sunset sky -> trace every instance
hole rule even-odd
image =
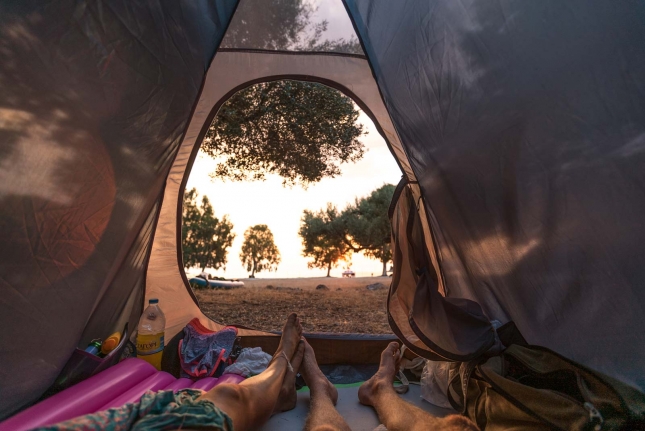
[[[282,277],[314,277],[327,275],[325,270],[307,268],[308,260],[301,255],[302,245],[298,232],[301,217],[304,209],[316,210],[325,207],[328,201],[340,208],[386,183],[397,184],[402,174],[389,150],[368,116],[362,113],[359,119],[369,134],[361,138],[367,150],[363,159],[357,163],[341,165],[342,176],[334,178],[327,178],[305,190],[300,187],[284,188],[280,176],[271,176],[264,182],[236,182],[211,179],[208,174],[214,170],[216,162],[200,151],[188,180],[187,189],[195,187],[199,193],[207,195],[215,209],[216,216],[227,214],[234,225],[235,241],[229,250],[226,270],[206,270],[215,275],[230,278],[242,278],[248,275],[239,258],[244,232],[248,227],[257,224],[266,224],[273,232],[276,244],[281,253],[282,261],[276,273],[258,273],[257,278]],[[365,258],[362,254],[353,254],[352,269],[359,275],[380,275],[382,264],[378,261]],[[341,276],[342,266],[332,270],[331,276]],[[199,270],[187,271],[188,276],[198,274]]]

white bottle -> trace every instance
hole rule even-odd
[[[144,311],[139,321],[137,332],[137,357],[148,362],[160,371],[161,368],[161,361],[164,347],[165,317],[161,309],[158,304],[158,299],[153,298],[149,300],[149,305]]]

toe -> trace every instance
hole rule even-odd
[[[386,349],[386,350],[391,351],[389,352],[393,354],[399,351],[399,345],[398,343],[393,341],[394,342],[390,342]]]
[[[398,343],[394,342],[391,342],[385,349],[382,353],[381,359],[382,358],[383,363],[386,359],[389,363],[389,359],[399,355],[399,347]]]

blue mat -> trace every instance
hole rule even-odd
[[[373,431],[380,423],[376,414],[372,408],[361,405],[358,400],[358,386],[338,388],[339,397],[337,409],[353,431]],[[298,402],[296,408],[288,412],[280,413],[273,416],[260,431],[299,431],[303,430],[309,409],[309,391],[298,392]],[[410,385],[410,391],[401,397],[407,401],[438,417],[456,413],[452,410],[435,406],[421,399],[420,394],[420,386]]]

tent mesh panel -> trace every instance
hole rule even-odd
[[[364,55],[350,20],[340,0],[315,0],[311,1],[297,0],[241,0],[220,48],[233,49],[256,49],[286,51],[303,51],[334,52]]]

